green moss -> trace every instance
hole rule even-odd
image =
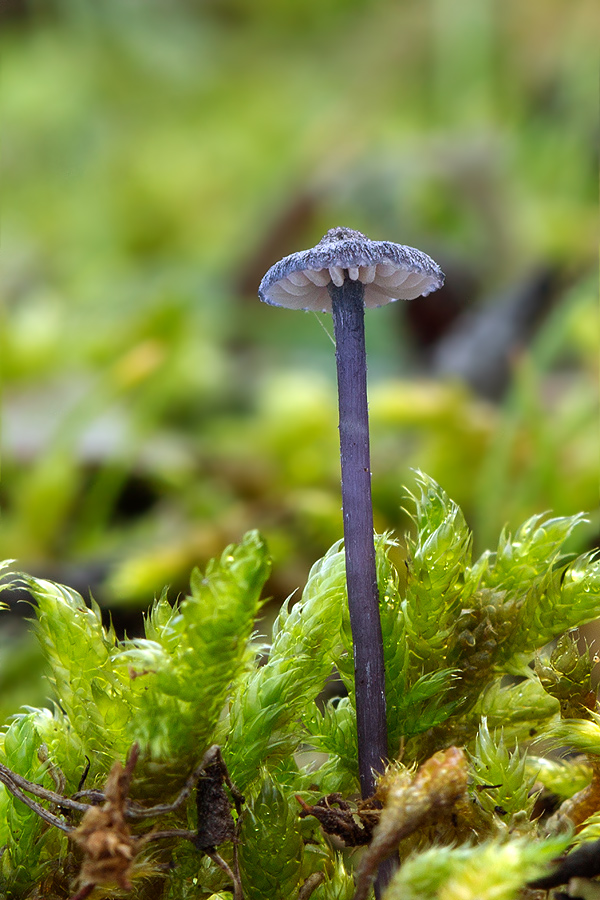
[[[355,720],[352,684],[352,647],[347,619],[343,553],[339,542],[313,567],[301,599],[284,604],[275,623],[269,648],[256,643],[252,632],[271,562],[259,533],[250,531],[240,544],[231,546],[203,572],[194,571],[188,596],[172,604],[163,592],[145,618],[145,638],[123,641],[102,624],[99,608],[67,588],[28,576],[14,576],[8,585],[27,585],[34,599],[35,625],[54,693],[54,709],[29,709],[6,726],[0,761],[23,776],[71,795],[77,789],[89,759],[86,787],[100,788],[114,759],[123,759],[134,739],[141,749],[131,793],[141,804],[169,803],[210,744],[219,742],[232,779],[245,794],[246,804],[238,825],[241,872],[247,896],[259,900],[293,897],[306,882],[322,900],[351,896],[354,856],[342,860],[322,836],[315,818],[298,818],[300,807],[336,790],[350,799],[357,791]],[[581,519],[530,519],[513,536],[502,534],[497,551],[471,561],[472,537],[459,508],[431,478],[418,473],[419,492],[413,499],[417,534],[408,541],[408,565],[401,578],[390,556],[397,549],[388,536],[377,539],[377,559],[386,665],[390,739],[400,777],[411,779],[410,763],[422,764],[431,754],[454,743],[468,747],[470,789],[462,807],[433,826],[423,819],[402,843],[401,853],[413,852],[391,884],[385,897],[444,898],[457,896],[510,898],[561,849],[544,835],[544,819],[532,819],[535,785],[564,798],[587,784],[600,753],[599,716],[591,707],[589,657],[560,633],[592,619],[600,609],[598,562],[589,555],[573,560],[562,554],[563,543]],[[68,840],[2,788],[0,792],[0,837],[7,847],[1,862],[6,896],[33,897],[41,877],[51,898],[77,870]],[[215,860],[178,838],[142,850],[134,870],[135,896],[142,900],[221,896],[233,887]],[[551,762],[523,754],[534,739],[588,753],[588,761]],[[196,812],[192,797],[164,820],[171,827],[195,829]],[[323,704],[321,691],[337,670],[349,693]],[[218,848],[229,866],[236,866],[232,846]],[[598,824],[593,816],[583,834],[595,837]],[[550,653],[542,645],[552,638],[561,638]],[[468,835],[472,846],[449,846]]]

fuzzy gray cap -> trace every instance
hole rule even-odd
[[[258,292],[261,300],[269,304],[294,309],[328,312],[332,311],[328,285],[332,283],[340,288],[347,274],[351,280],[359,280],[365,284],[364,302],[366,307],[378,307],[399,299],[410,299],[427,295],[441,287],[444,281],[444,274],[436,263],[426,254],[416,249],[386,241],[372,241],[360,232],[347,228],[339,227],[330,230],[314,248],[289,255],[271,267],[262,280]]]

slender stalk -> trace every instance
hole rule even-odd
[[[338,383],[342,492],[347,591],[353,640],[359,771],[362,796],[366,798],[375,792],[375,778],[373,772],[382,772],[388,755],[383,649],[376,570],[372,505],[367,390],[367,374],[364,323],[364,285],[359,281],[352,281],[347,276],[342,286],[329,285],[333,313]]]

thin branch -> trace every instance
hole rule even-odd
[[[353,642],[359,776],[363,800],[375,794],[377,773],[383,773],[388,755],[386,714],[385,675],[374,540],[371,481],[367,389],[367,371],[364,320],[364,285],[359,281],[353,281],[347,277],[339,288],[332,283],[327,287],[331,297],[336,346],[339,410],[339,425],[345,560],[349,612]]]
[[[51,813],[42,806],[27,796],[12,780],[3,773],[0,781],[7,787],[11,794],[17,798],[49,824],[58,828],[66,833],[70,833],[74,830],[72,826],[67,825],[63,820]]]
[[[13,794],[13,784],[24,790],[61,807],[81,812],[88,811],[90,804],[97,805],[105,802],[106,798],[103,791],[96,789],[91,789],[79,791],[70,798],[62,796],[27,780],[0,764],[0,779]],[[218,745],[212,745],[205,753],[202,760],[189,776],[175,800],[168,804],[158,804],[149,808],[142,808],[133,801],[129,801],[125,814],[128,819],[138,820],[156,817],[173,812],[177,809],[188,799],[206,767],[212,763],[220,752]],[[244,799],[227,776],[226,781],[232,793],[236,807],[239,813],[238,804]],[[81,798],[86,798],[90,803],[77,802]]]
[[[179,838],[188,840],[194,843],[196,836],[196,832],[182,829],[169,829],[167,830],[149,832],[140,836],[136,836],[136,844],[138,847],[146,843],[157,840],[172,838]]]
[[[302,884],[298,892],[296,900],[308,900],[314,891],[325,879],[325,874],[322,872],[314,872]]]
[[[226,862],[218,853],[205,851],[210,858],[223,870],[232,881],[234,889],[233,900],[243,900],[243,896],[242,887],[239,879]]]
[[[201,762],[188,777],[183,787],[173,802],[169,804],[159,804],[149,808],[143,809],[129,808],[126,812],[127,818],[138,819],[151,818],[173,812],[189,798],[193,790],[205,769],[217,759],[221,759],[219,746],[215,744],[210,747],[205,753]]]
[[[242,814],[241,805],[244,799],[238,790],[232,790],[237,813],[237,819],[235,827],[235,832],[232,846],[233,858],[233,868],[236,878],[234,885],[239,884],[239,897],[234,895],[234,900],[243,900],[241,881],[241,875],[240,871],[238,846],[242,823]],[[227,770],[228,784],[231,784]],[[234,788],[232,784],[230,789]]]
[[[27,796],[25,791],[60,807],[86,813],[93,805],[106,802],[105,792],[97,790],[80,791],[73,797],[87,797],[93,804],[79,802],[75,799],[62,796],[24,778],[0,763],[0,780],[12,794],[49,824],[58,828],[68,834],[75,830],[61,819]],[[156,817],[173,812],[187,800],[207,767],[217,762],[222,765],[224,779],[231,792],[239,816],[244,798],[230,779],[218,745],[212,745],[205,753],[201,762],[188,777],[183,787],[173,802],[169,804],[159,804],[146,809],[129,805],[124,811],[125,818],[138,820]],[[197,837],[195,832],[179,829],[150,832],[135,839],[138,845],[157,840],[176,837],[194,842]],[[131,749],[122,774],[124,781],[123,795],[127,793],[135,765],[139,757],[139,747],[135,743]],[[234,859],[235,873],[227,866],[235,889],[240,882],[236,850],[234,846]],[[218,854],[209,854],[216,863],[220,866]]]
[[[89,808],[88,804],[80,803],[56,793],[28,780],[14,772],[7,767],[0,763],[0,780],[8,789],[12,793],[17,796],[15,789],[19,789],[59,806],[82,812],[84,812]]]
[[[234,893],[233,900],[243,900],[243,895],[237,855],[237,846],[235,841],[233,846],[234,862],[233,870],[220,855],[215,851],[203,850],[209,858],[223,870],[231,880],[234,888]],[[162,831],[152,832],[143,835],[136,839],[136,848],[140,848],[143,844],[162,839],[179,838],[195,843],[197,837],[196,832],[180,829],[171,829]]]
[[[103,791],[98,789],[87,789],[75,792],[70,799],[66,798],[61,802],[61,805],[67,805],[66,801],[68,801],[68,805],[75,809],[79,809],[79,807],[89,808],[89,805],[99,805],[105,801],[105,796]],[[91,801],[87,804],[74,804],[81,798],[85,798]]]
[[[43,763],[47,764],[47,770],[53,780],[57,793],[64,794],[66,783],[66,777],[60,768],[51,761],[48,752],[48,748],[46,744],[42,744],[38,750],[38,759]]]

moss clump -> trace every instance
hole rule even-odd
[[[116,759],[123,761],[135,741],[140,753],[129,794],[137,808],[155,808],[151,816],[130,819],[136,854],[131,868],[132,898],[233,897],[232,872],[252,900],[313,896],[315,900],[350,899],[361,853],[340,856],[323,829],[346,816],[375,824],[380,812],[359,806],[356,759],[352,651],[346,601],[343,551],[338,543],[313,568],[300,601],[284,605],[275,624],[268,654],[252,635],[270,562],[261,536],[251,531],[239,545],[229,547],[204,573],[193,572],[189,596],[172,605],[163,593],[146,616],[144,639],[121,641],[102,624],[99,611],[68,588],[21,574],[6,583],[27,586],[34,600],[35,628],[45,656],[54,696],[52,709],[25,709],[6,725],[0,751],[4,784],[12,772],[67,799],[82,788],[101,790]],[[381,798],[397,797],[405,822],[408,808],[399,801],[429,783],[421,810],[396,837],[403,864],[386,891],[386,898],[511,898],[570,842],[570,822],[583,829],[580,839],[598,837],[595,777],[600,765],[600,719],[590,687],[590,660],[564,634],[600,614],[600,561],[589,555],[570,561],[562,555],[563,544],[582,516],[560,519],[531,518],[512,536],[503,532],[496,549],[473,561],[471,536],[460,510],[436,483],[420,473],[414,503],[415,535],[408,539],[406,571],[399,572],[390,560],[390,537],[377,538],[377,561],[393,766],[381,786]],[[8,898],[35,898],[42,884],[46,900],[62,900],[74,892],[81,859],[69,833],[82,814],[29,791],[26,796],[55,815],[65,828],[51,827],[4,786],[0,790],[1,892]],[[229,776],[246,797],[241,814],[232,811],[236,840],[200,851],[193,841],[199,825],[192,784],[177,807],[169,806],[212,744],[220,745]],[[433,755],[459,745],[464,784],[443,807],[435,803],[446,787],[426,782]],[[535,756],[540,738],[585,755],[559,762]],[[344,682],[346,696],[322,704],[322,690],[335,671]],[[562,814],[550,820],[533,804],[542,788]],[[382,844],[381,833],[389,807],[366,854]],[[116,896],[113,887],[99,885],[94,897]],[[150,830],[166,832],[161,840],[147,840]],[[297,814],[308,807],[319,811],[318,816]],[[542,648],[555,638],[561,638],[553,651]]]

